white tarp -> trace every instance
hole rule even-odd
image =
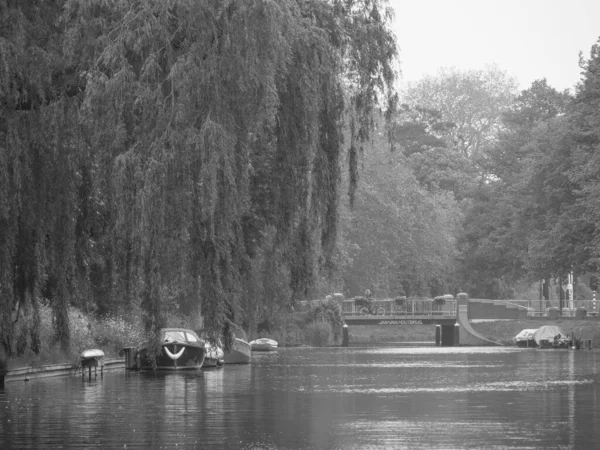
[[[514,342],[526,341],[532,339],[534,334],[537,330],[538,329],[524,329],[516,335],[513,339]]]
[[[564,338],[566,336],[563,330],[559,326],[553,325],[547,325],[541,327],[534,333],[533,338],[538,346],[540,345],[540,341],[545,340],[553,343],[555,336],[560,335],[561,338]]]

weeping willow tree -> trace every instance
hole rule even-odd
[[[19,293],[13,291],[15,259],[28,257],[37,277],[27,282],[27,295],[35,299],[37,286],[52,290],[56,311],[56,326],[63,343],[68,347],[67,305],[77,299],[91,298],[97,307],[126,309],[139,303],[148,333],[164,326],[170,307],[188,314],[201,309],[207,330],[214,336],[242,321],[250,324],[263,305],[275,306],[309,294],[320,271],[330,270],[337,234],[337,202],[343,152],[342,127],[350,126],[349,161],[353,193],[357,177],[357,155],[372,126],[371,112],[391,100],[392,62],[397,50],[388,27],[391,13],[383,1],[148,0],[56,1],[50,29],[56,68],[46,70],[38,78],[51,79],[58,73],[70,75],[34,115],[51,121],[21,127],[40,129],[37,139],[46,153],[41,159],[51,161],[40,180],[53,179],[52,188],[37,186],[31,198],[46,194],[45,215],[17,213],[1,204],[1,219],[12,231],[0,243],[3,247],[2,302],[14,309]],[[11,130],[3,134],[2,171],[19,158],[9,141]],[[19,181],[37,174],[11,175],[0,189],[14,190]],[[29,171],[34,166],[32,146],[19,149]],[[3,313],[3,333],[12,316]],[[15,203],[21,194],[15,191],[9,196]],[[23,8],[12,5],[18,15]]]
[[[79,140],[77,122],[79,103],[75,96],[80,89],[71,69],[62,65],[62,35],[54,23],[61,13],[60,2],[29,1],[25,2],[0,1],[0,341],[9,355],[30,349],[37,353],[40,349],[39,325],[40,321],[38,299],[44,296],[52,307],[57,342],[65,349],[69,348],[70,337],[67,310],[68,304],[85,298],[86,286],[84,273],[88,239],[82,223],[86,220],[81,196],[85,194],[86,151],[76,148]]]

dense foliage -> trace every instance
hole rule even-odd
[[[600,251],[598,236],[598,197],[600,166],[598,166],[600,122],[597,109],[600,102],[600,46],[594,44],[589,60],[581,59],[582,77],[573,96],[566,92],[559,92],[547,85],[545,80],[536,81],[519,96],[503,117],[504,131],[499,134],[497,142],[486,150],[487,173],[491,175],[478,187],[467,216],[462,240],[466,274],[472,274],[469,286],[474,293],[483,297],[502,298],[513,295],[512,288],[521,279],[531,280],[554,278],[564,279],[571,270],[577,275],[597,273]]]
[[[190,315],[202,314],[205,327],[214,335],[236,324],[251,325],[262,304],[284,303],[309,294],[319,273],[330,269],[337,233],[337,211],[343,150],[342,127],[346,122],[350,130],[349,154],[352,196],[357,180],[357,155],[371,130],[373,109],[387,100],[394,77],[391,65],[397,49],[388,27],[391,13],[383,1],[210,0],[4,1],[0,3],[0,227],[0,307],[0,341],[10,354],[39,348],[38,298],[45,297],[53,309],[56,339],[66,349],[71,345],[67,305],[76,303],[85,309],[125,313],[140,304],[147,332],[153,332],[165,324],[166,312],[174,308]]]
[[[600,241],[598,229],[600,184],[599,143],[600,44],[595,44],[588,59],[581,58],[582,78],[573,93],[556,91],[542,79],[518,94],[514,81],[496,67],[478,71],[443,70],[408,87],[400,99],[401,105],[387,124],[390,140],[373,138],[371,150],[363,158],[364,171],[354,210],[342,209],[343,222],[340,261],[344,288],[349,295],[359,295],[368,287],[378,296],[430,296],[467,291],[472,297],[499,299],[514,298],[524,294],[538,296],[537,287],[532,290],[528,286],[542,279],[565,280],[570,270],[577,276],[599,272]],[[591,296],[591,291],[585,286],[575,287],[576,295]]]

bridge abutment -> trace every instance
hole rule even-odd
[[[446,324],[444,325],[436,325],[436,345],[441,346],[459,346],[459,327],[455,324]],[[438,342],[438,328],[440,333],[439,340],[439,345]]]
[[[460,332],[461,345],[474,346],[502,345],[502,344],[491,340],[484,337],[476,331],[474,330],[469,321],[469,301],[468,294],[464,293],[459,293],[457,296],[457,328],[463,328]]]

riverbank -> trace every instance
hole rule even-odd
[[[536,329],[546,325],[556,325],[562,328],[564,332],[570,336],[574,333],[577,338],[586,339],[591,339],[593,348],[600,348],[600,320],[593,318],[589,318],[581,320],[566,318],[555,320],[551,320],[547,318],[527,318],[529,319],[498,321],[491,321],[470,323],[474,329],[485,337],[507,345],[513,345],[512,338],[518,334],[522,329]]]
[[[103,350],[107,358],[118,358],[121,349],[132,345],[136,345],[145,340],[144,334],[141,324],[134,321],[128,321],[121,317],[110,315],[97,316],[92,314],[87,314],[83,311],[74,307],[69,307],[68,314],[69,318],[70,346],[69,351],[64,351],[56,340],[52,322],[53,313],[49,305],[42,302],[39,307],[40,322],[39,327],[39,350],[37,354],[28,348],[23,352],[17,352],[18,348],[12,349],[16,356],[4,356],[5,360],[0,354],[0,371],[3,365],[6,370],[29,368],[38,369],[45,365],[68,364],[75,368],[79,362],[80,354],[84,350],[97,348]]]
[[[472,327],[487,339],[507,345],[514,345],[512,338],[522,330],[528,328],[536,329],[544,325],[558,325],[568,334],[584,339],[591,339],[593,348],[600,348],[600,320],[590,318],[581,320],[569,319],[550,320],[546,318],[529,318],[518,320],[505,320],[478,322],[471,322]],[[384,326],[376,327],[367,325],[351,326],[349,337],[350,344],[361,344],[391,342],[435,342],[435,325],[409,325],[400,327],[392,326]]]
[[[85,368],[80,365],[74,365],[70,363],[46,364],[35,367],[29,366],[20,367],[9,370],[4,374],[4,383],[20,381],[30,381],[45,378],[71,376],[78,376],[85,377],[90,375],[94,377],[100,376],[105,372],[113,370],[125,370],[125,358],[109,358],[104,361],[102,366],[93,367],[89,372],[89,368]]]

